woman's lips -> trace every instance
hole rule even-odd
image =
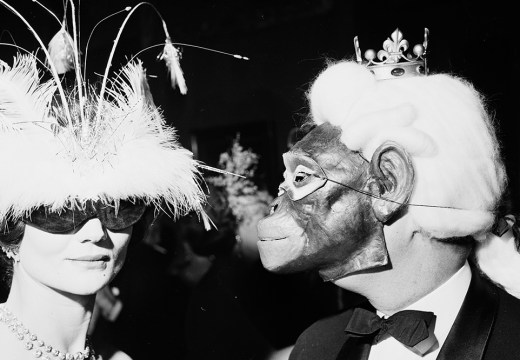
[[[103,261],[107,261],[111,258],[107,255],[104,255],[100,254],[98,255],[87,255],[69,258],[68,260],[82,262],[92,262]]]
[[[75,257],[67,259],[70,263],[81,268],[88,270],[97,270],[104,271],[108,265],[110,260],[110,256],[104,255],[98,254],[100,255],[88,255]]]

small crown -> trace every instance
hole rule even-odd
[[[366,50],[364,56],[366,61],[362,60],[358,37],[354,37],[354,44],[357,62],[366,66],[375,76],[376,80],[382,80],[421,75],[427,75],[428,71],[426,58],[429,30],[425,27],[424,40],[423,44],[418,44],[413,47],[413,53],[415,57],[411,54],[404,54],[409,47],[408,41],[404,39],[401,31],[397,29],[390,35],[392,36],[383,42],[383,50],[377,51],[377,58],[381,61],[375,61],[376,54],[373,49]]]

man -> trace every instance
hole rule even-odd
[[[361,307],[315,323],[300,336],[291,354],[291,359],[519,359],[520,355],[512,347],[520,342],[520,301],[484,278],[476,266],[470,266],[468,260],[476,243],[490,241],[497,208],[506,185],[506,178],[495,135],[480,96],[467,81],[445,74],[429,75],[425,59],[428,31],[426,28],[424,44],[413,47],[414,57],[404,54],[409,45],[398,29],[384,43],[376,61],[374,50],[367,51],[363,63],[357,39],[355,39],[357,62],[344,61],[331,65],[316,78],[309,93],[312,120],[316,127],[284,156],[285,172],[279,195],[272,204],[271,214],[259,223],[260,251],[264,266],[271,271],[286,272],[318,269],[323,279],[364,296],[369,301]]]

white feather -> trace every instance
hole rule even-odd
[[[171,84],[174,89],[178,86],[181,94],[185,95],[187,92],[187,88],[182,69],[181,70],[180,63],[180,54],[178,50],[174,47],[169,37],[167,37],[163,51],[159,56],[159,60],[164,60],[170,75]]]
[[[49,106],[56,89],[55,83],[52,80],[40,85],[39,79],[40,77],[36,65],[36,61],[33,55],[23,55],[15,58],[12,68],[6,64],[0,67],[0,130],[4,131],[20,129],[30,123],[43,125],[48,119]]]

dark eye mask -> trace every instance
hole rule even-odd
[[[100,201],[88,201],[84,209],[64,209],[59,212],[51,212],[47,206],[43,206],[36,209],[28,216],[23,219],[23,221],[41,230],[51,233],[65,233],[70,232],[81,226],[87,221],[93,218],[98,218],[105,227],[112,231],[120,231],[136,223],[142,216],[146,209],[146,205],[141,201],[120,201],[117,208],[113,205],[104,204]]]

